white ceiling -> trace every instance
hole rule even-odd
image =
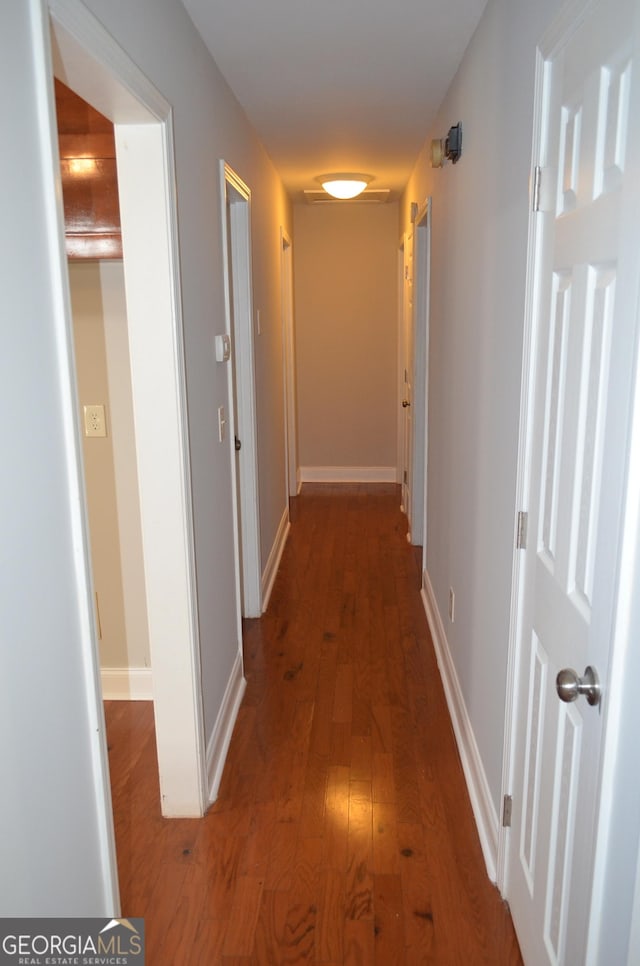
[[[374,175],[371,187],[402,191],[436,111],[446,92],[486,4],[486,0],[329,0],[314,5],[307,0],[182,0],[219,67],[262,140],[288,190],[295,196],[303,188],[319,188],[314,177],[329,171],[355,171]],[[464,119],[451,117],[448,125]]]

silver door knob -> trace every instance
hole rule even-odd
[[[601,689],[597,673],[593,667],[589,666],[585,670],[583,678],[579,677],[576,671],[570,668],[561,669],[556,678],[556,687],[559,698],[564,702],[570,703],[576,700],[582,693],[587,699],[589,705],[596,706],[600,703]]]

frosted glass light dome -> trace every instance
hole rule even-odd
[[[317,180],[321,183],[325,191],[335,198],[343,200],[355,198],[364,190],[372,179],[371,176],[360,174],[338,173],[319,176]]]

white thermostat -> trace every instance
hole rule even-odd
[[[225,362],[230,359],[231,349],[230,336],[225,334],[215,336],[215,354],[217,362]]]

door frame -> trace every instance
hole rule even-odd
[[[404,233],[399,248],[400,287],[399,292],[399,403],[399,475],[401,486],[401,510],[407,517],[408,524],[407,541],[413,543],[412,534],[413,522],[411,516],[414,502],[413,489],[413,462],[414,430],[412,409],[406,409],[403,402],[407,401],[410,407],[414,407],[414,389],[413,382],[415,366],[414,333],[415,292],[411,309],[408,300],[408,282],[413,280],[409,273],[415,270],[415,238],[414,210],[410,230]],[[410,428],[406,425],[410,422]]]
[[[236,354],[238,384],[235,388],[238,413],[234,413],[234,365],[229,365],[228,404],[232,424],[229,439],[231,456],[236,568],[236,581],[242,616],[252,618],[261,616],[262,606],[256,400],[253,325],[253,300],[251,250],[251,190],[223,158],[219,164],[223,261],[225,266],[224,279],[224,294],[226,333],[229,337],[236,336],[231,352]],[[234,436],[239,436],[242,445],[236,462],[234,444]],[[242,641],[241,623],[239,614],[239,647]],[[229,231],[227,227],[227,204],[229,208]]]
[[[640,816],[636,808],[629,822],[629,803],[640,801],[640,775],[628,766],[629,754],[635,752],[640,719],[637,692],[640,657],[629,643],[640,634],[640,607],[634,590],[640,575],[640,510],[637,499],[640,482],[640,299],[636,306],[636,337],[631,416],[627,435],[628,459],[624,501],[620,521],[621,534],[607,690],[602,706],[603,732],[599,761],[593,763],[599,774],[595,855],[586,963],[595,965],[616,934],[625,944],[630,937],[629,965],[640,955],[640,929],[631,930],[633,889],[639,867]],[[545,62],[579,24],[594,0],[573,0],[562,8],[536,49],[532,151],[518,449],[509,641],[505,701],[502,797],[513,794],[517,710],[514,699],[520,666],[524,658],[520,641],[524,571],[522,556],[516,545],[518,511],[528,511],[530,493],[532,432],[536,354],[536,319],[539,303],[538,254],[543,228],[533,209],[534,173],[542,158],[543,83]],[[498,839],[497,886],[508,901],[509,897],[508,867],[510,849],[519,845],[511,840],[510,830],[500,825]],[[627,905],[616,889],[622,879],[630,883]],[[636,188],[636,206],[640,211],[640,190]],[[623,732],[621,725],[624,716],[628,720]]]
[[[281,254],[281,290],[284,380],[286,471],[287,475],[286,498],[287,504],[289,497],[298,495],[300,485],[297,448],[296,374],[293,292],[292,241],[285,229],[281,227],[280,232]]]
[[[401,509],[404,513],[403,497],[404,493],[403,481],[404,461],[404,412],[402,405],[404,386],[405,333],[404,320],[404,250],[407,237],[403,234],[399,241],[397,251],[397,278],[398,282],[397,295],[397,319],[398,329],[397,352],[397,463],[396,482],[401,486]]]
[[[60,356],[74,410],[74,469],[82,490],[77,521],[83,549],[78,561],[78,578],[92,601],[92,578],[88,549],[89,541],[73,347],[73,334],[64,235],[53,87],[53,73],[114,122],[121,208],[126,293],[147,606],[153,678],[153,690],[162,813],[167,817],[203,815],[208,803],[207,792],[191,494],[175,184],[172,108],[80,0],[31,0],[43,27],[48,116],[44,119],[53,132],[47,175],[57,184],[56,237],[50,240],[50,264],[62,290],[65,337]],[[96,628],[92,613],[85,654],[87,698],[100,726],[95,778],[102,792],[111,841],[104,841],[105,851],[114,850],[111,807]],[[160,533],[156,523],[159,516],[167,523]],[[163,423],[163,434],[154,431],[159,417]],[[147,351],[152,339],[155,353]]]
[[[427,197],[417,211],[414,224],[414,307],[412,323],[413,327],[413,405],[414,409],[412,445],[413,449],[411,495],[412,502],[411,521],[411,536],[413,544],[422,546],[422,572],[426,571],[427,515],[428,412],[430,284],[431,226],[431,197]]]

